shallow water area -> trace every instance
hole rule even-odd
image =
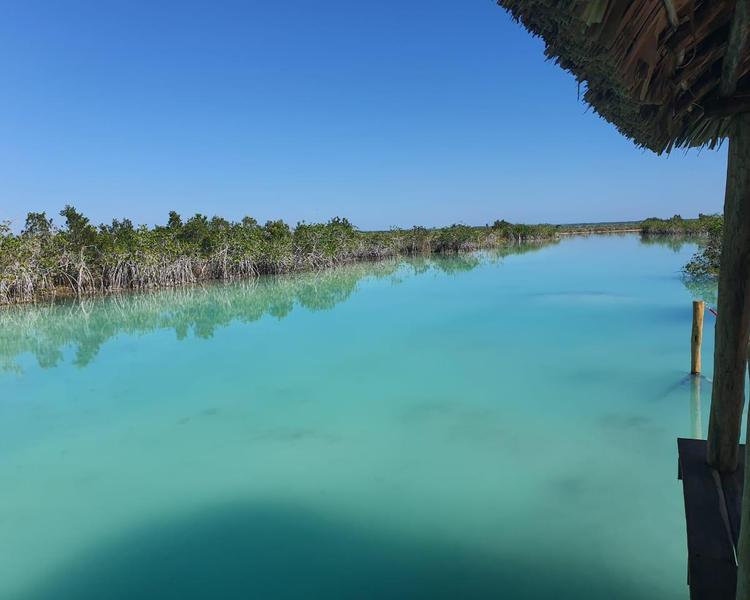
[[[692,398],[688,375],[692,293],[682,283],[680,269],[697,247],[691,243],[643,243],[637,235],[574,237],[557,243],[463,256],[352,265],[326,272],[34,307],[17,307],[0,314],[0,598],[534,598],[685,599],[686,550],[681,487],[676,478],[676,436],[702,436],[707,426],[710,383],[702,381],[701,398]],[[710,378],[713,352],[713,319],[707,314],[702,362]]]

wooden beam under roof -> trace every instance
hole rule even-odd
[[[718,118],[727,117],[746,112],[750,112],[750,93],[745,92],[728,98],[724,98],[705,103],[703,106],[703,113],[706,118]]]
[[[750,0],[737,0],[732,20],[727,49],[722,66],[722,72],[719,92],[722,97],[731,97],[736,91],[740,65],[742,61],[747,44],[748,32],[750,25]]]
[[[673,0],[662,0],[665,10],[667,14],[668,20],[672,28],[675,29],[679,26],[679,21],[676,10],[674,5]]]

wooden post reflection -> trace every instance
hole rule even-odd
[[[690,406],[691,424],[691,437],[695,439],[703,439],[702,428],[701,405],[701,375],[693,375],[691,378],[691,402]]]

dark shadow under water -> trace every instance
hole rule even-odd
[[[420,598],[599,599],[644,598],[635,582],[618,580],[590,565],[580,565],[560,547],[560,564],[551,564],[548,554],[537,562],[523,562],[516,558],[496,559],[433,542],[418,543],[390,538],[380,533],[351,528],[307,511],[285,507],[234,503],[206,509],[184,518],[157,521],[92,548],[19,597],[24,600],[58,599],[79,600],[238,598],[249,599]]]

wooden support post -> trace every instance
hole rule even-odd
[[[741,506],[740,528],[737,547],[737,561],[738,567],[736,600],[750,600],[750,485],[744,485]],[[745,457],[744,478],[745,483],[750,481],[750,467]],[[750,372],[750,353],[748,359],[748,372]],[[750,425],[750,414],[747,419]]]
[[[729,138],[729,154],[724,212],[724,224],[719,282],[711,413],[707,446],[707,459],[710,465],[722,471],[735,470],[738,464],[740,425],[744,404],[745,374],[748,368],[748,343],[750,339],[750,113],[742,113],[735,116]],[[733,17],[726,54],[723,60],[719,94],[726,99],[735,93],[750,29],[750,0],[737,0]],[[744,485],[741,509],[741,523],[737,552],[737,600],[750,600],[750,485]],[[745,461],[744,482],[750,482],[750,462]]]
[[[698,375],[701,373],[701,350],[703,334],[703,329],[705,306],[704,301],[693,301],[693,314],[691,344],[691,374]]]
[[[728,168],[725,199],[721,265],[718,290],[718,312],[715,331],[714,373],[707,450],[707,462],[719,471],[730,472],[736,469],[738,462],[738,447],[744,401],[744,394],[750,332],[750,112],[736,116],[730,136]]]

